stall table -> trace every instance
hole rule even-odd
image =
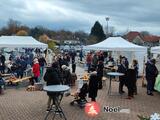
[[[54,112],[52,120],[53,119],[54,120],[54,119],[57,111],[59,113],[60,117],[62,117],[66,120],[67,120],[67,119],[64,113],[62,108],[61,108],[60,104],[62,100],[64,92],[68,91],[70,88],[69,86],[65,85],[51,85],[49,86],[44,86],[43,89],[44,91],[49,92],[60,94],[60,98],[59,96],[54,97],[56,96],[51,97],[54,98],[55,98],[55,110],[51,109],[49,111],[45,117],[45,120],[47,120],[48,117],[51,112]],[[53,104],[52,105],[53,107]]]
[[[112,77],[117,77],[125,75],[123,73],[115,72],[108,72],[107,74],[110,78],[108,91],[108,95],[111,95],[111,87]]]

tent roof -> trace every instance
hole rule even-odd
[[[151,47],[151,53],[153,53],[160,54],[160,46],[154,46],[156,47]]]
[[[9,47],[14,48],[21,47],[25,48],[23,47],[28,48],[47,48],[48,46],[49,45],[40,42],[33,38],[34,37],[28,36],[1,36],[0,39],[0,47]]]
[[[108,38],[103,41],[96,44],[85,46],[84,49],[89,50],[101,50],[116,51],[147,51],[147,48],[145,47],[139,46],[127,41],[121,37],[110,37]]]

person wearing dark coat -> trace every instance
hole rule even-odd
[[[45,74],[44,77],[44,81],[46,81],[46,85],[48,86],[49,85],[57,85],[62,84],[60,75],[59,71],[60,73],[59,69],[57,61],[56,63],[55,61],[52,65],[52,67],[47,69]],[[50,110],[51,108],[51,100],[53,100],[53,104],[55,104],[55,97],[59,96],[59,94],[50,92],[47,92],[47,94],[49,97],[47,105],[48,105],[47,110]]]
[[[103,53],[99,53],[101,54],[98,56],[98,61],[103,61],[104,63],[104,57]]]
[[[91,68],[91,71],[89,81],[89,98],[91,98],[91,101],[96,101],[97,94],[98,90],[98,82],[97,73],[94,68]]]
[[[146,73],[147,87],[147,95],[149,95],[153,96],[153,93],[152,93],[154,89],[155,80],[158,74],[158,70],[156,66],[155,65],[155,61],[156,63],[155,59],[153,59],[149,61],[146,63]]]
[[[66,55],[65,55],[62,60],[62,65],[70,66],[69,65],[69,63]]]
[[[127,58],[125,57],[124,56],[125,61],[125,65],[128,70],[129,67],[129,63]]]
[[[6,62],[5,56],[1,54],[0,56],[0,60],[1,64],[0,62],[1,66],[1,73],[3,73],[4,75],[5,71],[5,60]]]
[[[70,70],[66,65],[62,65],[62,74],[63,82],[65,85],[69,85],[70,87],[71,83],[71,74]]]
[[[120,65],[119,64],[117,72],[123,73],[124,75],[119,77],[119,93],[122,94],[124,93],[123,89],[124,83],[125,85],[126,77],[127,67],[125,65],[125,59],[123,58]]]
[[[133,60],[132,67],[132,69],[134,69],[136,73],[136,82],[134,88],[134,94],[137,95],[137,85],[138,73],[139,68],[138,61],[137,60]]]
[[[58,58],[58,62],[60,70],[61,72],[62,70],[62,68],[61,68],[63,64],[63,59],[61,55],[59,55]]]
[[[81,62],[83,58],[83,51],[81,50],[79,54],[80,60]]]
[[[70,54],[72,62],[74,60],[75,62],[76,53],[73,49]]]
[[[75,73],[76,69],[76,65],[75,61],[72,61],[72,73]]]
[[[44,68],[47,63],[44,57],[42,56],[40,56],[38,60],[40,67],[40,80],[41,80],[43,76]]]
[[[102,89],[103,85],[102,87],[102,83],[103,71],[104,66],[103,61],[99,61],[97,66],[97,70],[98,84],[98,88],[101,89]]]
[[[23,78],[23,74],[25,70],[27,65],[26,62],[27,61],[22,60],[24,59],[18,58],[16,62],[17,66],[17,71],[16,69],[17,74],[17,78],[20,78],[18,77]]]
[[[98,55],[97,57],[96,52],[93,56],[92,61],[92,68],[93,66],[96,70],[97,67],[98,61]]]
[[[134,89],[136,85],[136,73],[135,69],[128,69],[126,73],[126,77],[125,84],[127,86],[128,90],[128,95],[127,99],[132,99],[134,96]]]

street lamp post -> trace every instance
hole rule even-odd
[[[109,17],[104,18],[106,19],[107,23],[107,30],[106,34],[108,37],[109,30],[108,25]]]

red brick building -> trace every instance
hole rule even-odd
[[[160,42],[160,37],[159,36],[151,35],[144,35],[136,31],[131,31],[129,32],[125,35],[122,37],[130,42],[132,42],[138,45],[146,46],[150,47],[154,46],[158,46]]]

